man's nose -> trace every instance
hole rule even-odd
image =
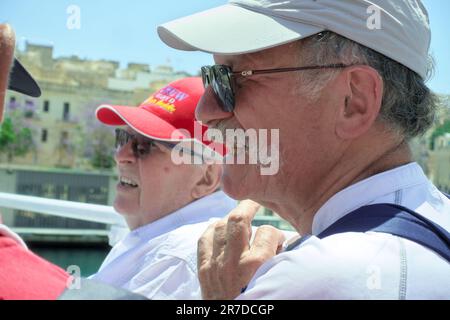
[[[211,86],[205,90],[205,91],[196,108],[196,112],[195,113],[197,120],[201,121],[204,125],[208,126],[212,121],[222,120],[233,116],[233,112],[226,112],[222,110],[219,104]]]
[[[132,143],[130,140],[127,144],[118,147],[115,152],[114,157],[117,164],[133,163],[137,160],[132,149]]]

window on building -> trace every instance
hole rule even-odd
[[[24,116],[27,118],[32,118],[34,116],[35,108],[35,102],[32,100],[27,100],[25,101]]]
[[[15,96],[11,96],[9,100],[9,105],[8,105],[10,109],[14,110],[15,109],[18,107],[18,102],[17,104],[16,98]]]
[[[47,142],[48,136],[48,130],[46,129],[42,129],[41,136],[41,142]]]
[[[43,106],[43,111],[45,112],[49,112],[49,101],[47,100],[45,100]]]
[[[66,102],[65,104],[64,102],[63,118],[64,121],[69,121],[70,113],[70,104]]]

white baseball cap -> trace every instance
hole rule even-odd
[[[168,46],[181,50],[193,51],[197,50],[215,54],[232,55],[256,52],[308,37],[326,30],[332,31],[374,50],[404,65],[426,79],[428,64],[428,55],[431,38],[428,14],[420,0],[230,0],[228,4],[169,22],[158,27],[158,35]]]

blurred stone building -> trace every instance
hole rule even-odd
[[[450,193],[450,133],[448,133],[435,139],[435,149],[431,152],[429,165],[430,167],[430,177],[437,187],[441,190],[447,193]]]
[[[117,61],[98,60],[98,61],[81,59],[76,56],[53,58],[53,47],[27,43],[24,52],[16,50],[16,55],[38,81],[42,91],[42,95],[38,100],[11,91],[7,91],[6,107],[11,109],[24,110],[28,122],[33,129],[35,146],[32,152],[23,157],[14,158],[14,164],[21,164],[51,167],[74,167],[83,168],[85,161],[83,159],[82,140],[87,137],[80,137],[85,125],[92,122],[95,108],[100,104],[105,103],[134,106],[145,100],[149,94],[171,81],[187,76],[185,72],[176,72],[169,66],[159,66],[152,69],[147,64],[129,63],[125,69],[121,69]]]
[[[441,96],[441,106],[439,110],[435,125],[422,137],[414,139],[411,143],[414,159],[420,164],[431,181],[441,190],[450,194],[450,132],[446,133],[435,138],[432,137],[435,130],[446,122],[450,121],[450,96]],[[430,145],[435,145],[433,150]]]

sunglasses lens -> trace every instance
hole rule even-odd
[[[229,67],[225,66],[219,65],[212,67],[212,75],[213,79],[212,83],[213,89],[220,102],[222,109],[226,112],[233,112],[235,103],[234,94],[231,82],[232,81],[230,77],[231,71]]]
[[[123,147],[128,141],[128,133],[125,131],[121,129],[116,129],[115,131],[116,135],[115,146],[116,148]]]
[[[201,68],[202,79],[204,87],[206,88],[210,85],[211,81],[211,75],[210,68],[212,67],[205,66]]]
[[[120,129],[116,129],[116,139],[115,143],[116,149],[122,148],[124,146],[131,140],[132,142],[131,146],[133,151],[134,156],[137,158],[141,158],[149,154],[153,143],[150,139],[149,141],[142,139],[140,139],[134,135],[127,132],[127,131]]]
[[[134,153],[137,158],[142,158],[149,154],[152,146],[152,142],[145,142],[141,143],[137,143],[133,144],[133,149]]]

